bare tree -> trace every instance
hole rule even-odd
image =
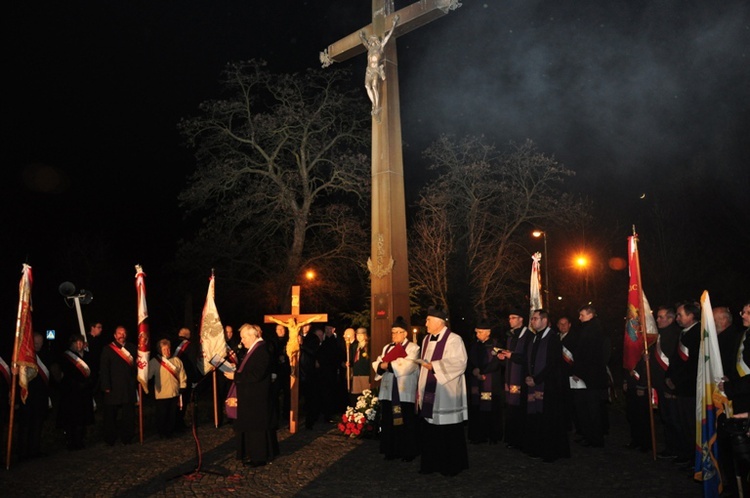
[[[448,264],[449,258],[453,252],[453,240],[450,223],[447,212],[443,207],[445,203],[444,197],[447,193],[437,193],[438,198],[428,197],[422,197],[419,202],[419,207],[415,221],[410,232],[410,251],[409,266],[412,291],[416,291],[417,295],[426,295],[437,305],[448,311]]]
[[[288,304],[289,288],[299,277],[302,270],[313,264],[329,283],[336,280],[335,274],[354,270],[369,248],[365,228],[356,220],[365,220],[369,187],[369,164],[367,156],[366,111],[358,97],[344,91],[347,74],[340,71],[310,71],[305,74],[273,74],[261,60],[229,64],[223,74],[223,86],[227,93],[226,98],[202,103],[200,116],[183,120],[179,126],[189,145],[195,149],[198,166],[180,197],[182,206],[203,217],[200,236],[185,248],[203,261],[216,261],[239,287],[253,287],[253,295],[257,300],[259,288],[268,305],[280,309]],[[338,286],[331,285],[329,291],[346,292]]]
[[[453,252],[449,281],[456,281],[461,294],[467,297],[478,314],[487,315],[489,310],[506,303],[511,296],[518,296],[518,285],[514,285],[516,275],[526,273],[530,265],[528,253],[520,241],[525,238],[530,227],[540,225],[549,226],[567,221],[581,213],[582,205],[561,191],[561,185],[564,179],[574,173],[538,151],[531,141],[512,145],[507,152],[499,152],[482,137],[469,136],[459,140],[444,135],[428,148],[426,156],[440,175],[425,188],[422,199],[430,199],[429,210],[442,212],[450,225],[450,230],[444,232],[444,237],[451,236]],[[443,271],[436,266],[434,271]],[[431,213],[432,218],[440,217]]]

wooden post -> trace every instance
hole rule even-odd
[[[283,326],[287,328],[289,332],[289,336],[287,344],[287,352],[290,362],[290,433],[296,433],[299,413],[299,365],[300,343],[299,330],[305,325],[315,322],[328,322],[327,314],[304,315],[300,314],[300,286],[292,286],[291,307],[291,314],[285,315],[264,315],[264,323],[275,323]]]
[[[396,43],[395,39],[459,7],[459,0],[420,0],[394,12],[394,0],[372,0],[372,23],[330,45],[320,55],[324,67],[334,62],[344,61],[361,53],[368,52],[368,71],[366,77],[366,88],[373,102],[372,117],[372,159],[371,256],[367,264],[371,274],[371,349],[379,352],[390,340],[390,325],[396,316],[410,317],[408,267],[403,164]],[[377,79],[373,88],[372,75],[378,66],[382,72],[382,79]],[[377,98],[373,99],[372,93],[377,91]]]

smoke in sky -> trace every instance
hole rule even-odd
[[[443,132],[485,134],[500,145],[512,140],[534,139],[545,153],[554,154],[571,168],[596,177],[600,174],[615,175],[643,167],[658,168],[693,160],[695,156],[710,156],[718,169],[737,167],[737,155],[748,151],[750,95],[750,6],[745,2],[623,1],[511,1],[463,2],[463,7],[398,40],[405,141],[421,146]]]

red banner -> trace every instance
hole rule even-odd
[[[33,280],[31,266],[23,264],[23,274],[19,286],[19,305],[16,328],[17,348],[13,361],[18,366],[20,394],[21,400],[25,403],[28,393],[28,385],[36,376],[38,372],[38,367],[34,345],[32,322],[32,311],[31,292]]]
[[[136,265],[136,284],[138,307],[138,357],[136,361],[138,370],[138,379],[142,386],[144,391],[148,394],[148,366],[150,351],[150,343],[148,319],[148,314],[146,302],[145,275],[140,265]]]

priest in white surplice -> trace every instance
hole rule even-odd
[[[468,467],[468,454],[464,429],[464,422],[468,420],[468,408],[465,379],[464,375],[467,365],[467,354],[463,340],[459,335],[448,330],[446,325],[447,315],[443,310],[431,308],[427,312],[426,327],[428,334],[423,343],[422,350],[423,363],[420,372],[418,387],[418,399],[419,415],[422,425],[422,440],[420,474],[436,472],[452,477]]]

